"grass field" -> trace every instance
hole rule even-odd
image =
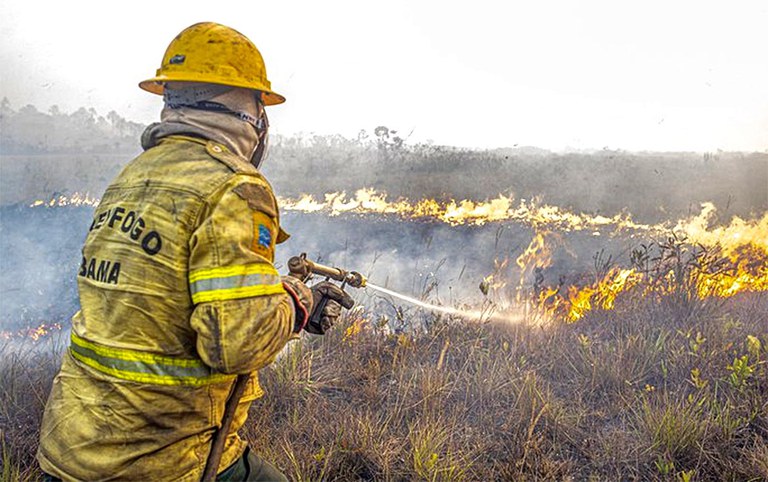
[[[491,325],[433,316],[424,327],[395,333],[377,321],[376,314],[356,310],[325,338],[306,337],[290,346],[278,362],[261,372],[266,395],[253,404],[249,421],[243,431],[253,448],[295,480],[767,480],[768,472],[768,298],[765,292],[731,298],[681,301],[677,295],[624,299],[611,311],[592,310],[576,323],[548,322]],[[44,345],[5,345],[0,353],[0,416],[3,480],[35,480],[39,475],[34,460],[41,411],[60,358],[51,339]]]

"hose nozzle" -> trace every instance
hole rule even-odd
[[[289,274],[295,277],[303,282],[308,280],[312,274],[327,277],[353,287],[358,288],[365,287],[367,283],[367,279],[361,274],[355,271],[347,271],[340,268],[327,266],[311,261],[306,258],[306,253],[303,253],[299,256],[290,257],[288,264]]]

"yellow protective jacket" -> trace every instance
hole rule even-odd
[[[287,237],[280,228],[276,201],[270,185],[250,163],[228,151],[223,144],[186,136],[167,136],[128,164],[106,191],[96,212],[84,245],[78,276],[81,309],[73,319],[71,346],[54,381],[42,422],[38,461],[45,472],[66,480],[153,480],[198,481],[202,476],[215,427],[220,424],[228,395],[237,374],[254,372],[237,412],[219,469],[223,470],[241,455],[246,445],[235,432],[245,421],[250,403],[262,394],[255,371],[272,362],[293,334],[295,308],[273,265],[275,244]]]

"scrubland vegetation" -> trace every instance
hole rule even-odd
[[[247,435],[257,449],[297,480],[763,480],[768,479],[768,334],[766,297],[762,294],[711,306],[681,306],[673,299],[637,300],[609,312],[594,312],[576,324],[529,325],[482,325],[447,319],[436,319],[427,331],[387,335],[364,317],[351,317],[326,339],[295,345],[277,365],[263,373],[267,396],[254,407]]]
[[[431,319],[426,328],[394,332],[378,321],[375,313],[356,310],[324,338],[305,337],[288,348],[278,362],[261,372],[266,395],[253,404],[249,421],[242,432],[256,450],[296,480],[767,480],[768,464],[768,298],[760,292],[726,300],[701,300],[683,305],[674,297],[627,300],[611,311],[592,311],[576,323],[548,322],[509,324],[485,324],[440,317]],[[33,458],[42,408],[59,359],[51,350],[6,350],[0,362],[3,480],[34,480],[38,475]]]

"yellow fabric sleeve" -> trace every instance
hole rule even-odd
[[[207,210],[201,214],[201,221],[190,241],[189,276],[190,295],[195,305],[191,318],[191,326],[197,333],[197,352],[205,363],[223,373],[245,373],[257,370],[272,362],[291,336],[294,319],[293,304],[283,287],[279,275],[273,266],[274,248],[279,232],[279,220],[274,196],[268,185],[259,178],[243,175],[237,175],[209,201]]]

